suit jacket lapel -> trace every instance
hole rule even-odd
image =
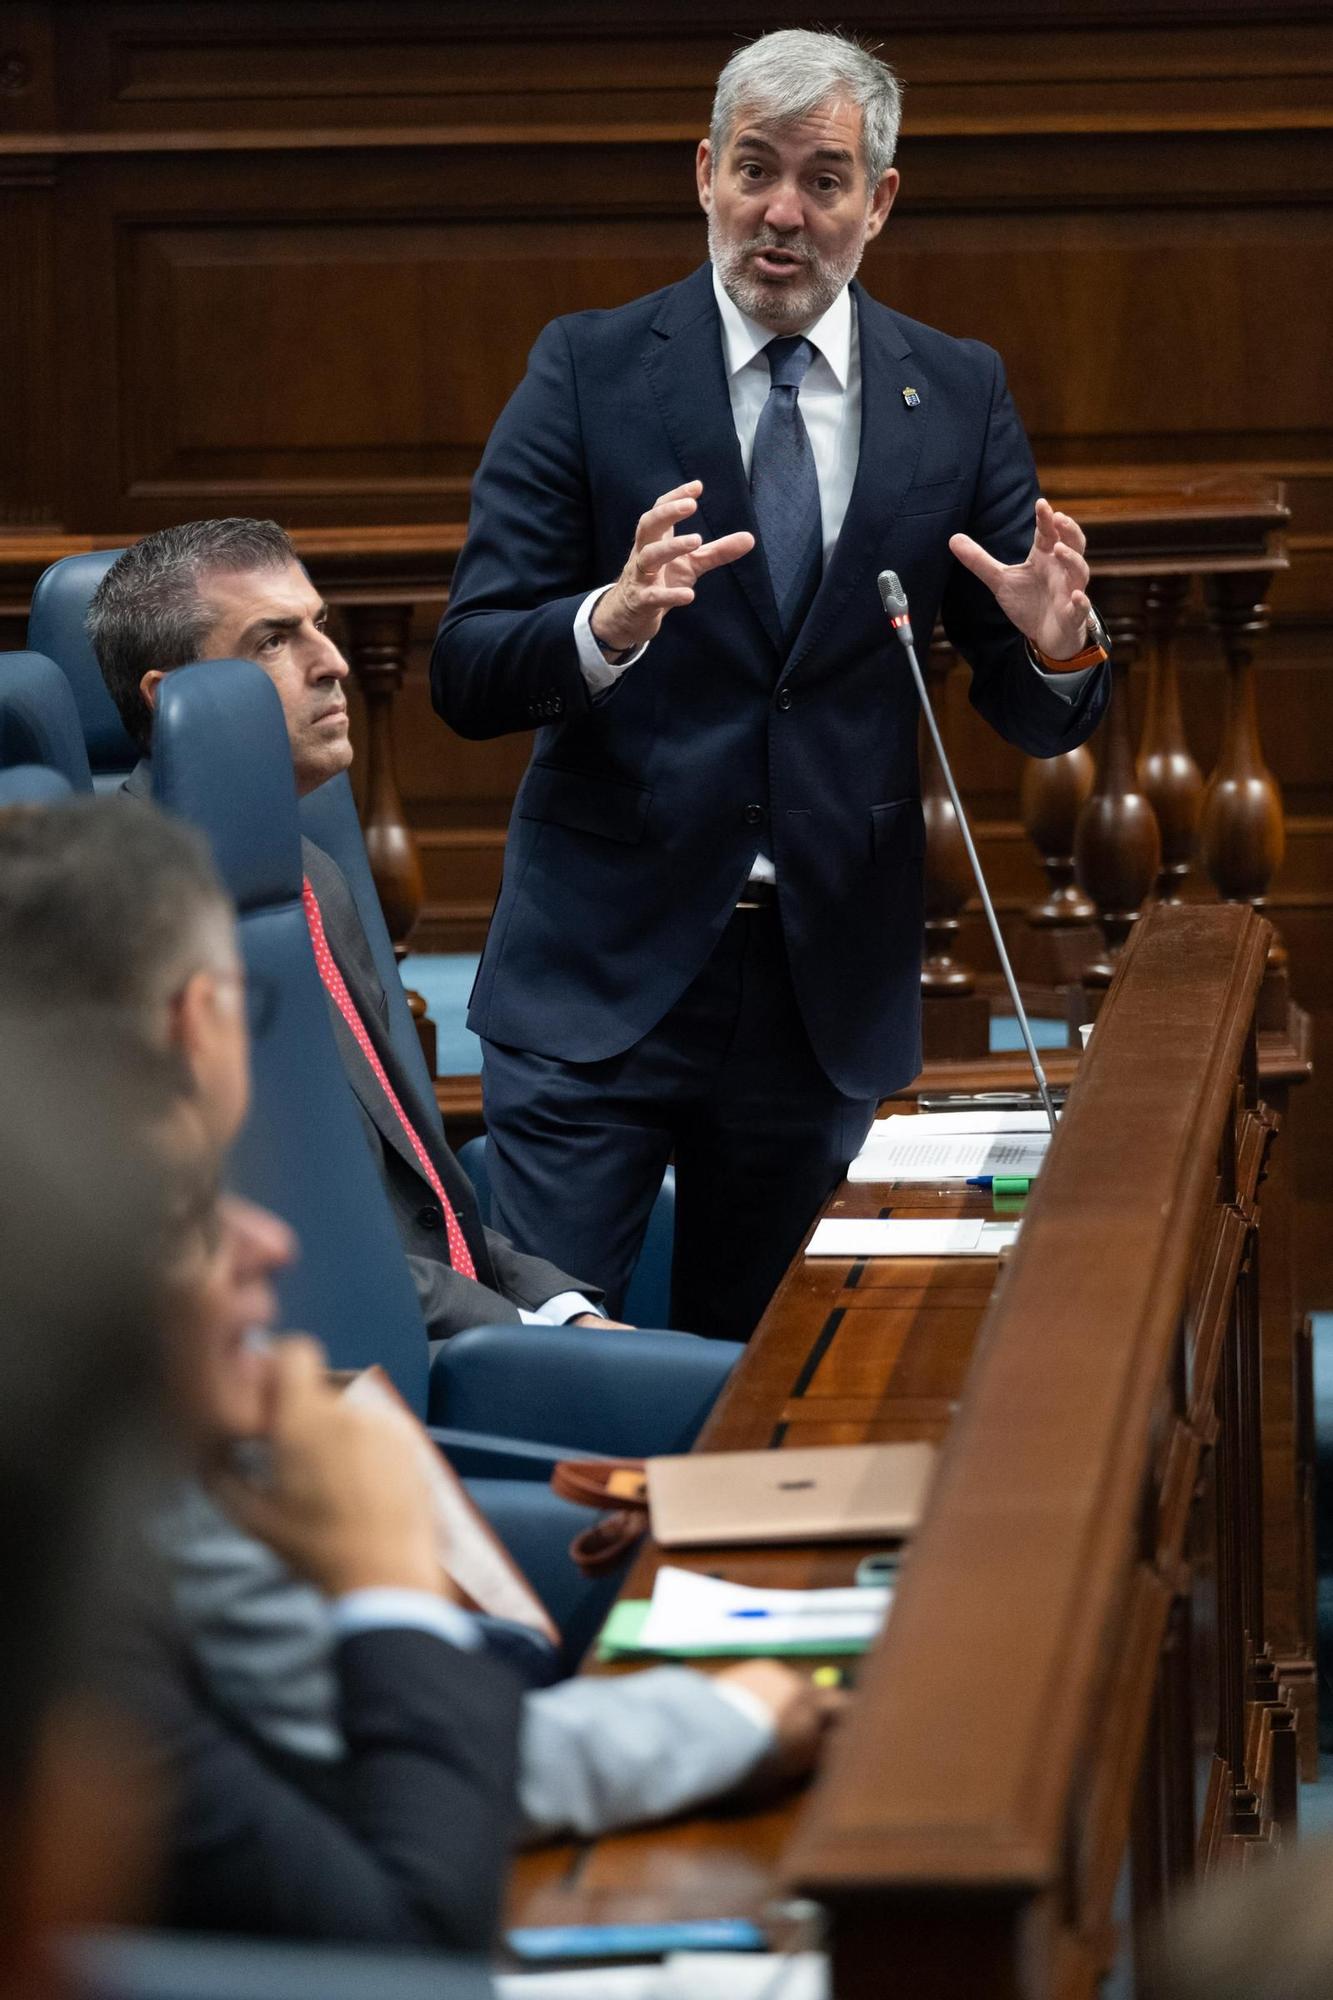
[[[339,1009],[330,997],[328,1001],[329,1015],[345,1072],[360,1103],[382,1137],[424,1182],[420,1162],[375,1073]],[[354,1003],[370,1033],[368,1017],[353,993]],[[352,990],[345,968],[339,965],[350,994]]]
[[[745,528],[756,535],[756,549],[728,567],[726,573],[746,598],[776,650],[781,651],[781,627],[767,568],[757,544],[757,525],[744,472],[727,383],[720,326],[710,265],[706,265],[668,292],[648,337],[645,364],[662,419],[682,470],[682,479],[699,478],[704,491],[694,526],[708,540]]]
[[[804,624],[792,648],[787,670],[798,668],[825,638],[836,631],[840,614],[856,590],[875,591],[877,573],[890,561],[890,528],[916,470],[931,417],[931,399],[919,365],[896,318],[853,283],[852,294],[858,317],[861,387],[860,443],[854,486],[838,540]],[[919,401],[909,406],[903,392],[914,388]]]

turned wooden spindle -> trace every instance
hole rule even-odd
[[[416,839],[406,817],[396,775],[393,735],[393,708],[405,675],[410,637],[411,607],[408,603],[343,602],[341,609],[347,636],[347,656],[363,697],[366,719],[362,821],[370,864],[396,958],[403,960],[424,899],[424,881]],[[407,996],[431,1073],[435,1074],[435,1032],[422,997],[409,987]]]
[[[1273,573],[1267,569],[1222,572],[1206,578],[1205,593],[1209,623],[1220,639],[1228,670],[1227,706],[1219,758],[1204,795],[1199,832],[1199,851],[1205,869],[1223,901],[1246,901],[1260,908],[1284,853],[1285,838],[1282,800],[1278,784],[1264,762],[1257,718],[1254,672],[1254,641],[1269,629],[1270,611],[1264,597]],[[1278,976],[1285,972],[1287,953],[1275,930],[1268,954],[1269,972]]]
[[[975,991],[975,975],[954,953],[961,914],[973,890],[972,875],[958,821],[924,716],[918,721],[922,811],[925,825],[924,906],[925,949],[921,977],[922,994],[929,999],[967,996]],[[942,738],[948,743],[946,708],[947,684],[955,654],[942,630],[937,625],[923,666],[931,703]]]
[[[1096,788],[1079,813],[1074,846],[1077,881],[1095,902],[1107,950],[1086,969],[1083,983],[1093,990],[1109,986],[1120,951],[1157,877],[1161,850],[1156,818],[1149,800],[1138,787],[1130,735],[1129,669],[1141,646],[1145,619],[1146,580],[1132,577],[1102,577],[1096,583],[1096,596],[1112,642],[1112,692],[1102,731],[1100,770]]]
[[[1179,903],[1181,887],[1193,861],[1203,792],[1203,776],[1187,745],[1181,711],[1179,682],[1173,640],[1191,583],[1188,573],[1149,578],[1147,586],[1146,625],[1147,696],[1137,767],[1138,783],[1154,809],[1161,839],[1161,863],[1156,886],[1157,899],[1166,904]]]
[[[1020,793],[1022,820],[1026,833],[1041,857],[1047,880],[1047,894],[1025,912],[1027,923],[1040,930],[1068,930],[1089,925],[1096,917],[1095,907],[1075,882],[1074,843],[1078,815],[1092,791],[1095,777],[1094,759],[1085,744],[1051,758],[1026,758],[1022,770]]]

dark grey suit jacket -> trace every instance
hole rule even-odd
[[[390,1042],[386,998],[350,887],[332,858],[309,840],[302,839],[303,866],[318,899],[328,944],[395,1094],[425,1146],[462,1227],[478,1275],[475,1281],[452,1269],[440,1204],[373,1070],[332,1000],[328,1005],[334,1037],[407,1254],[429,1338],[438,1339],[477,1325],[518,1321],[520,1307],[531,1312],[562,1292],[579,1291],[595,1304],[604,1297],[601,1288],[567,1274],[545,1260],[520,1253],[507,1238],[483,1226],[471,1184],[447,1144],[435,1105],[423,1103],[415,1081],[400,1063]],[[151,765],[145,758],[126,781],[124,789],[137,797],[151,798]]]
[[[428,1632],[400,1628],[366,1631],[341,1641],[333,1658],[344,1754],[331,1764],[282,1753],[260,1740],[244,1718],[223,1708],[200,1674],[187,1636],[170,1607],[167,1579],[143,1550],[100,1640],[109,1694],[137,1722],[143,1757],[170,1808],[163,1914],[171,1925],[202,1932],[483,1949],[493,1942],[516,1819],[515,1780],[520,1691],[507,1671],[484,1655],[461,1651]]]
[[[462,1227],[478,1275],[475,1282],[452,1270],[440,1205],[381,1086],[337,1008],[330,1001],[330,1016],[339,1052],[378,1163],[412,1270],[428,1331],[433,1339],[482,1323],[518,1320],[518,1308],[534,1310],[561,1292],[580,1291],[596,1303],[602,1296],[600,1289],[562,1272],[546,1260],[520,1253],[507,1238],[483,1226],[470,1182],[446,1143],[435,1106],[422,1104],[414,1081],[399,1062],[390,1042],[385,997],[349,886],[330,856],[303,838],[303,865],[317,896],[329,946],[392,1087],[427,1150]]]

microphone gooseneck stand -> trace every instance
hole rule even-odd
[[[940,763],[965,845],[966,851],[1027,1051],[1039,1093],[1052,1133],[1056,1132],[1056,1113],[1025,1009],[1023,1005],[981,865],[915,651],[906,594],[896,573],[886,569],[876,579],[883,607],[906,654],[932,742]]]

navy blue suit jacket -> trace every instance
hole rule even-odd
[[[583,1062],[621,1053],[660,1020],[709,957],[764,837],[776,860],[782,921],[796,994],[818,1060],[843,1092],[866,1098],[902,1085],[919,1070],[923,836],[913,683],[881,610],[875,578],[887,566],[901,574],[923,646],[938,615],[972,669],[971,701],[1002,735],[1032,755],[1053,755],[1085,740],[1106,702],[1105,669],[1071,703],[1043,683],[990,594],[948,554],[948,536],[965,529],[1006,562],[1021,560],[1030,545],[1038,486],[1031,453],[994,351],[902,318],[852,286],[860,339],[863,420],[856,481],[840,536],[801,632],[785,651],[762,548],[701,581],[694,604],[671,612],[645,654],[603,698],[589,698],[572,637],[576,610],[588,590],[619,575],[641,514],[656,496],[693,477],[704,482],[696,528],[707,538],[756,526],[734,427],[710,268],[616,311],[582,313],[549,324],[533,348],[527,375],[498,421],[473,484],[470,530],[431,663],[435,707],[465,737],[539,728],[511,821],[502,886],[468,1019],[481,1036],[546,1055]]]

